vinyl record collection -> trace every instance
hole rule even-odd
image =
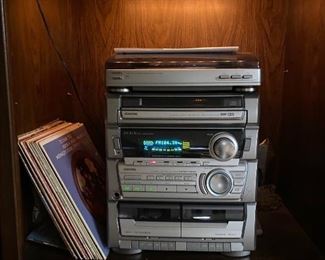
[[[83,124],[79,123],[69,123],[64,121],[56,120],[32,131],[18,136],[19,152],[21,158],[47,210],[71,254],[78,259],[105,259],[108,254],[108,250],[105,237],[106,228],[105,185],[105,167],[101,158],[97,152]]]

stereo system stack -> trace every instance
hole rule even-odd
[[[234,52],[220,53],[136,53],[116,53],[106,64],[107,108],[106,134],[108,194],[108,244],[113,250],[128,254],[137,253],[142,250],[165,251],[197,251],[220,252],[233,256],[245,256],[255,249],[256,198],[257,178],[257,153],[259,122],[259,87],[261,82],[259,62],[253,55]]]

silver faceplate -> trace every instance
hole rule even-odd
[[[217,89],[220,86],[258,86],[261,84],[260,69],[216,69],[197,68],[195,69],[164,69],[161,68],[157,69],[106,69],[106,83],[108,87],[126,87],[139,86],[143,87],[166,86],[216,86]]]
[[[247,163],[243,162],[236,166],[194,166],[190,167],[182,166],[174,166],[170,167],[166,166],[130,166],[120,162],[117,167],[118,176],[118,181],[120,185],[120,189],[114,191],[113,197],[116,192],[122,194],[122,199],[155,200],[163,198],[166,200],[187,200],[226,201],[255,201],[256,191],[256,181],[257,161],[251,161]],[[205,178],[208,173],[217,169],[221,169],[228,174],[232,181],[232,186],[229,192],[220,196],[216,196],[206,192],[206,187]]]
[[[250,251],[255,249],[255,225],[256,203],[246,203],[245,208],[246,216],[244,221],[233,221],[237,223],[229,225],[230,221],[222,226],[221,225],[211,228],[211,224],[203,224],[199,226],[205,230],[210,228],[211,230],[204,232],[194,224],[189,223],[185,225],[185,229],[190,229],[194,228],[190,233],[186,232],[182,234],[181,229],[182,229],[180,221],[178,224],[171,222],[167,224],[163,222],[142,223],[138,223],[138,228],[135,220],[128,223],[122,223],[123,235],[118,218],[118,205],[114,202],[108,202],[109,217],[108,244],[110,248],[131,249],[135,249],[161,251],[197,251],[220,252],[233,252],[246,250]],[[145,231],[141,237],[140,233],[134,235],[134,232],[144,225],[145,225]],[[157,236],[161,232],[167,236]],[[172,226],[176,229],[174,231],[170,230]],[[161,231],[167,227],[167,231]]]

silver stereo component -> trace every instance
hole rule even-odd
[[[234,166],[201,166],[198,162],[192,161],[189,165],[179,166],[158,165],[152,166],[142,165],[133,166],[120,162],[115,169],[110,172],[111,176],[109,184],[109,195],[113,200],[118,193],[124,200],[136,200],[140,201],[147,200],[159,200],[163,197],[166,202],[167,200],[174,201],[206,201],[225,202],[230,201],[251,202],[255,201],[257,161],[251,161],[247,162],[243,161],[238,165]],[[108,160],[108,166],[116,162]]]
[[[187,158],[201,159],[202,165],[229,165],[238,164],[240,159],[248,160],[256,158],[259,128],[253,125],[237,127],[235,126],[208,128],[193,128],[188,127],[178,128],[174,127],[162,128],[157,128],[156,126],[146,127],[126,127],[120,126],[114,127],[106,127],[106,137],[108,158],[123,158],[128,163],[132,162],[128,158],[132,158],[134,163],[145,163],[150,164],[151,160],[147,159],[162,158],[167,158],[170,163],[174,164],[170,158],[177,158],[176,162],[181,162]]]
[[[110,112],[107,116],[107,123],[111,125],[124,125],[122,126],[148,124],[157,125],[168,125],[172,124],[177,125],[191,124],[192,126],[204,124],[209,125],[219,124],[228,125],[237,125],[258,124],[259,120],[258,110],[259,112],[259,101],[257,93],[242,93],[222,94],[208,93],[204,94],[198,93],[176,93],[172,94],[160,93],[144,93],[138,94],[133,92],[125,94],[109,94],[107,100],[107,108]]]
[[[239,69],[235,68],[231,69],[199,69],[195,68],[171,69],[150,69],[152,68],[145,69],[141,69],[113,69],[107,70],[106,79],[107,85],[108,87],[113,86],[135,86],[148,87],[157,86],[162,87],[174,85],[175,86],[180,86],[184,88],[190,86],[196,86],[199,84],[203,84],[206,86],[239,86],[246,85],[256,86],[260,85],[261,80],[260,75],[260,70],[255,68],[251,69]]]
[[[108,244],[114,250],[123,253],[138,253],[142,250],[165,251],[198,251],[221,252],[236,256],[245,256],[255,249],[255,229],[257,170],[257,150],[259,127],[259,88],[261,81],[259,62],[253,55],[237,53],[215,54],[211,53],[181,54],[155,54],[118,54],[109,59],[106,65],[107,103],[106,136],[108,195]]]
[[[234,204],[203,204],[181,203],[163,203],[159,204],[147,203],[122,203],[108,202],[110,225],[108,230],[110,247],[131,250],[176,251],[234,252],[250,251],[255,249],[255,219],[256,203]]]

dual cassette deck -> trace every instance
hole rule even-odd
[[[259,122],[259,102],[260,70],[258,61],[252,54],[234,53],[202,53],[170,54],[147,53],[139,54],[130,53],[126,54],[116,54],[106,63],[107,107],[106,132],[108,196],[108,244],[114,250],[123,253],[137,253],[143,250],[166,251],[202,251],[221,252],[234,256],[245,256],[255,249],[255,238],[257,171],[257,153]]]

